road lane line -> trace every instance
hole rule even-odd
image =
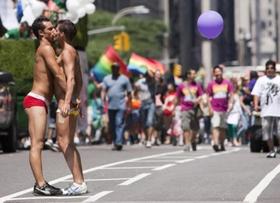
[[[194,161],[196,159],[186,159],[182,160],[176,161],[176,163],[184,163]]]
[[[146,163],[153,162],[175,162],[180,160],[171,160],[161,159],[163,160],[157,159],[152,159],[150,160],[144,160],[134,161],[137,162],[146,162],[144,163],[148,162]]]
[[[135,161],[148,159],[153,158],[162,157],[160,156],[174,155],[181,154],[184,152],[181,150],[177,151],[158,154],[142,157],[131,159],[115,162],[112,163],[99,166],[84,170],[83,173],[86,174],[95,171],[118,165],[126,163],[130,163]],[[2,203],[6,201],[24,194],[29,193],[33,191],[33,187],[26,189],[21,191],[4,196],[0,198],[0,203]],[[49,184],[55,184],[63,181],[68,179],[72,179],[72,175],[70,174],[59,178],[55,179],[49,182]]]
[[[87,203],[94,202],[107,195],[113,192],[114,191],[102,191],[102,192],[95,194],[97,195],[91,196],[89,198],[82,202],[83,203]]]
[[[163,170],[167,168],[175,166],[177,164],[168,164],[152,169],[154,171],[158,171]]]
[[[254,189],[250,191],[243,201],[243,202],[254,203],[258,200],[257,199],[260,195],[270,183],[280,172],[280,164],[276,167],[263,178]]]
[[[147,166],[145,167],[115,167],[105,168],[105,170],[113,170],[126,169],[124,170],[129,169],[149,169],[154,168],[159,166]]]
[[[129,179],[130,180],[124,181],[125,182],[118,184],[121,186],[126,186],[131,184],[144,178],[152,174],[150,173],[143,173],[141,174],[140,174],[134,177]]]
[[[88,198],[91,196],[31,196],[33,197],[29,197],[15,198],[11,199],[17,201],[32,200],[41,200],[56,199],[60,200],[65,199],[75,199]]]
[[[116,181],[123,180],[127,180],[130,178],[109,178],[107,179],[85,179],[85,182],[92,182],[107,181]],[[65,181],[61,181],[64,182],[73,182],[73,180],[63,180]]]

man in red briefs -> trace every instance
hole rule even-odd
[[[36,182],[34,186],[33,193],[36,195],[62,195],[62,190],[48,184],[44,178],[42,170],[42,161],[41,154],[44,144],[44,139],[46,130],[48,102],[50,101],[53,95],[54,83],[55,80],[65,93],[66,87],[66,82],[64,73],[57,63],[55,53],[52,44],[55,32],[54,27],[48,18],[41,16],[36,19],[32,25],[33,34],[39,39],[40,44],[36,51],[35,60],[35,64],[33,72],[33,84],[31,92],[24,98],[23,105],[28,116],[29,124],[28,123],[29,134],[31,138],[31,147],[29,155],[29,159],[32,171]]]
[[[67,188],[63,190],[63,195],[79,195],[83,194],[87,192],[87,186],[84,180],[80,155],[74,143],[74,137],[76,126],[77,120],[77,116],[79,116],[79,108],[77,102],[77,98],[79,97],[82,86],[82,74],[79,61],[79,57],[77,52],[71,43],[76,34],[76,30],[75,26],[70,20],[66,20],[59,21],[56,29],[57,33],[57,40],[62,51],[58,58],[58,62],[61,67],[64,71],[66,78],[67,89],[65,93],[58,85],[55,85],[55,95],[58,102],[58,106],[56,124],[56,131],[58,143],[70,170],[72,174],[73,178],[73,184]],[[67,111],[67,115],[63,114]]]

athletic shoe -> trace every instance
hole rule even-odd
[[[36,184],[34,186],[33,190],[33,194],[37,195],[52,196],[57,196],[62,195],[62,190],[59,188],[53,187],[55,186],[50,185],[46,182],[44,186],[41,187]]]
[[[198,150],[197,149],[197,143],[196,142],[192,142],[191,144],[193,152],[194,151]]]
[[[192,145],[188,144],[186,146],[185,144],[184,151],[187,152],[191,152],[191,146]]]
[[[73,196],[80,195],[87,193],[87,186],[85,182],[84,181],[81,185],[76,183],[74,183],[69,187],[65,189],[63,189],[63,195],[69,196]]]
[[[219,145],[214,145],[212,146],[215,152],[219,152],[220,150],[218,146]]]
[[[225,146],[223,145],[220,146],[220,151],[226,151],[225,148]]]
[[[112,149],[114,151],[121,151],[123,147],[122,145],[114,145]]]
[[[151,141],[147,141],[146,146],[146,148],[151,148],[152,146],[152,145]]]
[[[46,148],[51,150],[55,152],[59,152],[59,148],[57,144],[53,143],[52,140],[47,140],[45,143]]]
[[[268,153],[266,157],[269,158],[276,158],[276,152],[274,151],[272,151]]]

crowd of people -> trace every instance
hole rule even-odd
[[[253,90],[255,84],[259,76],[263,74],[251,70],[250,75],[238,78],[234,77],[229,78],[225,78],[223,73],[224,69],[223,65],[213,67],[213,80],[206,84],[198,78],[196,69],[190,69],[182,76],[182,67],[178,64],[174,64],[166,74],[161,75],[159,71],[154,72],[147,70],[146,74],[135,74],[130,78],[120,74],[118,64],[112,64],[112,75],[106,76],[101,84],[97,83],[92,76],[88,86],[88,101],[87,114],[88,128],[84,133],[76,134],[76,144],[83,143],[96,144],[105,143],[109,144],[113,143],[113,150],[122,150],[123,145],[137,144],[144,145],[148,148],[163,144],[169,144],[183,146],[185,151],[196,151],[199,143],[211,144],[215,152],[224,151],[227,146],[239,147],[243,144],[249,144],[250,138],[246,130],[255,124],[256,111],[260,111],[262,109],[255,109]],[[268,77],[265,70],[264,77]]]

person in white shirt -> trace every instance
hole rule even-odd
[[[274,147],[273,138],[273,134],[274,124],[277,128],[277,137],[280,142],[280,107],[279,109],[280,103],[280,76],[276,75],[276,61],[268,60],[265,65],[265,75],[259,78],[258,79],[251,93],[254,97],[254,110],[257,111],[261,110],[262,123],[263,139],[265,142],[266,140],[270,150],[271,151],[267,154],[267,158],[276,158],[276,153]],[[260,102],[260,107],[259,105]]]

